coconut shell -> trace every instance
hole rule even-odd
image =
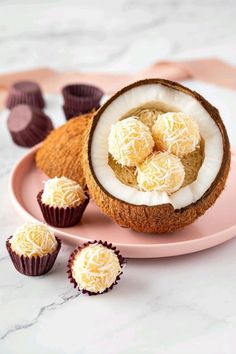
[[[199,94],[177,83],[171,81],[160,79],[147,79],[133,84],[123,89],[113,96],[96,114],[87,131],[87,141],[84,151],[84,158],[83,162],[86,181],[90,194],[92,198],[104,214],[110,217],[121,226],[130,228],[139,232],[150,232],[161,233],[170,232],[184,227],[194,222],[197,218],[205,213],[214,203],[221,193],[224,188],[230,166],[230,146],[226,130],[219,114],[218,110],[214,107]],[[176,211],[171,204],[166,204],[154,206],[138,205],[131,204],[118,199],[108,193],[98,181],[92,167],[90,155],[91,144],[95,127],[102,113],[110,103],[110,102],[118,97],[126,91],[133,87],[152,83],[158,83],[183,92],[196,98],[207,111],[215,122],[219,128],[223,138],[223,143],[224,149],[222,163],[221,167],[214,181],[211,186],[198,201]]]
[[[85,187],[85,180],[82,168],[82,150],[85,142],[84,133],[88,126],[89,121],[93,119],[94,113],[77,117],[70,120],[60,127],[52,131],[42,144],[36,154],[36,166],[40,169],[50,178],[64,176],[73,180],[80,184],[83,187]]]

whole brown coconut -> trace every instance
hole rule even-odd
[[[177,83],[161,79],[150,79],[135,83],[121,90],[105,103],[95,115],[94,119],[90,123],[90,127],[87,131],[87,140],[84,152],[84,171],[87,185],[91,196],[103,213],[107,215],[120,225],[141,232],[150,232],[161,233],[170,232],[176,230],[192,223],[200,216],[204,214],[208,208],[212,206],[224,188],[230,165],[230,146],[226,130],[217,109],[197,93]],[[93,167],[91,159],[91,146],[93,139],[93,134],[100,117],[109,105],[120,96],[127,91],[140,85],[145,85],[150,84],[160,84],[182,92],[195,98],[203,107],[207,111],[218,127],[223,139],[223,157],[220,169],[209,189],[208,188],[198,201],[180,209],[176,209],[170,204],[165,204],[152,206],[142,205],[135,205],[119,199],[108,193],[98,180]]]
[[[82,152],[85,141],[85,132],[88,126],[89,122],[93,119],[94,113],[80,116],[72,119],[63,125],[52,131],[39,148],[36,154],[36,166],[43,171],[48,177],[52,178],[56,176],[59,177],[64,176],[78,182],[83,187],[85,187],[85,180],[82,167]]]

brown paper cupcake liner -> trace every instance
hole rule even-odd
[[[82,84],[70,84],[72,85],[65,86],[62,91],[62,92],[64,99],[64,105],[79,112],[86,113],[93,109],[99,106],[99,103],[104,93],[103,92],[100,88],[94,86]]]
[[[7,100],[6,105],[8,109],[11,109],[20,104],[27,104],[33,107],[37,107],[41,109],[42,109],[46,106],[45,105],[43,98],[35,96],[34,94],[24,94],[22,93],[21,95],[17,94],[16,93],[13,97],[13,94],[10,95]]]
[[[22,104],[27,104],[32,106],[35,107],[41,108],[41,109],[45,107],[45,102],[40,88],[39,85],[33,82],[18,82],[13,85],[10,89],[7,99],[6,104],[7,109],[11,109],[17,105]]]
[[[71,254],[68,261],[67,268],[68,268],[67,272],[69,281],[73,284],[74,288],[77,288],[79,292],[83,294],[87,294],[90,296],[100,295],[101,294],[106,293],[111,290],[116,285],[117,285],[123,272],[120,273],[116,278],[113,284],[102,292],[103,293],[96,293],[83,289],[79,289],[76,281],[73,277],[72,272],[72,268],[75,257],[79,251],[80,251],[84,248],[92,244],[100,244],[110,249],[112,249],[117,256],[121,267],[123,269],[126,263],[125,258],[121,255],[119,250],[116,249],[116,247],[106,241],[100,241],[95,240],[93,241],[89,241],[83,244],[83,246],[78,246]]]
[[[96,107],[94,107],[88,111],[84,112],[82,112],[79,110],[75,108],[71,107],[69,107],[65,105],[62,106],[66,119],[68,120],[72,118],[77,117],[81,115],[87,114],[87,113],[95,111],[100,107],[99,103]]]
[[[80,99],[76,102],[71,102],[65,101],[64,104],[65,107],[70,108],[70,109],[75,111],[78,112],[78,111],[84,114],[89,112],[100,105],[100,100],[98,100],[94,98],[90,98],[89,100],[85,99],[87,100]]]
[[[87,197],[82,204],[76,207],[72,207],[62,208],[49,206],[42,202],[42,196],[43,190],[39,192],[37,196],[37,200],[44,218],[46,222],[50,225],[63,228],[72,226],[80,222],[80,221],[87,206],[89,202],[89,198],[86,194]]]
[[[52,122],[50,118],[46,116],[44,116],[41,118],[35,119],[27,128],[22,131],[16,132],[14,132],[9,129],[10,134],[14,143],[20,146],[25,147],[32,147],[37,144],[44,140],[47,136],[54,128]]]
[[[58,245],[55,251],[42,257],[38,256],[26,257],[22,255],[21,256],[16,253],[12,250],[11,245],[9,241],[10,240],[12,236],[6,241],[6,247],[7,249],[14,266],[17,271],[25,275],[32,276],[37,276],[42,275],[50,271],[54,264],[60,250],[61,246],[61,241],[60,239],[56,237],[56,238]]]

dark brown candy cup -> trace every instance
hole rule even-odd
[[[25,147],[31,147],[37,144],[46,138],[49,133],[53,128],[53,125],[49,117],[37,108],[26,105],[19,105],[14,107],[10,113],[7,123],[9,131],[11,135],[12,139],[17,145]]]
[[[66,119],[68,120],[72,118],[76,117],[83,114],[81,113],[83,112],[77,111],[77,110],[70,107],[68,107],[64,105],[63,104],[62,108],[64,112]]]
[[[64,99],[64,106],[71,109],[76,110],[76,112],[80,112],[84,114],[99,106],[100,101],[104,93],[100,88],[94,86],[83,84],[73,84],[65,86],[62,90],[62,92]]]
[[[66,106],[67,105],[63,105],[62,107],[66,118],[68,120],[72,118],[77,117],[84,114],[88,113],[94,110],[96,110],[101,106],[99,105],[96,107],[95,107],[91,110],[84,112],[82,112],[74,108]]]
[[[101,294],[106,293],[112,289],[115,285],[117,285],[121,275],[123,274],[123,272],[119,274],[114,282],[110,287],[106,289],[101,293],[96,293],[83,289],[79,289],[76,281],[73,277],[72,272],[73,263],[76,255],[79,252],[84,248],[92,244],[98,243],[99,244],[103,245],[103,246],[113,250],[116,255],[117,255],[121,268],[123,268],[126,263],[125,259],[124,258],[120,253],[120,251],[116,249],[116,247],[106,241],[101,241],[93,240],[95,241],[90,241],[83,244],[83,246],[78,246],[71,254],[68,261],[67,268],[68,268],[67,272],[69,281],[73,284],[74,288],[76,288],[83,294],[87,294],[90,296],[100,295]]]
[[[57,247],[55,251],[42,257],[38,256],[26,257],[22,255],[21,256],[17,254],[12,250],[11,245],[9,241],[12,236],[6,241],[6,247],[7,249],[14,266],[17,271],[25,275],[32,276],[37,276],[42,275],[50,271],[54,264],[60,250],[61,246],[61,241],[60,239],[56,237],[57,243],[58,243]]]
[[[58,208],[60,207],[52,207],[42,202],[42,196],[43,190],[39,192],[37,196],[37,200],[44,218],[47,223],[52,226],[64,228],[65,227],[69,227],[79,223],[86,208],[89,202],[89,198],[87,195],[87,197],[82,204],[76,207]]]
[[[11,109],[17,105],[22,104],[27,104],[32,106],[35,107],[41,108],[41,109],[45,107],[45,102],[43,98],[42,92],[39,85],[37,83],[29,81],[20,81],[22,82],[17,82],[11,87],[7,98],[6,105],[7,108]]]

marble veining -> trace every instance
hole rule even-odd
[[[35,325],[39,319],[44,313],[45,312],[56,310],[58,306],[61,306],[71,300],[76,298],[81,294],[77,293],[76,295],[71,295],[67,297],[62,294],[61,297],[61,302],[57,303],[51,303],[40,308],[39,312],[38,313],[35,318],[34,318],[28,323],[16,325],[12,328],[6,331],[0,338],[0,340],[3,340],[12,334],[20,330],[20,331],[28,328]],[[16,288],[18,288],[18,289],[23,287],[21,286]]]
[[[13,209],[8,192],[9,176],[13,166],[26,150],[13,144],[6,128],[7,110],[0,113],[0,227],[1,231],[0,244],[0,353],[7,354],[69,354],[206,354],[234,354],[236,346],[236,284],[235,280],[236,258],[236,239],[201,253],[173,258],[146,260],[129,260],[123,276],[118,286],[110,293],[100,296],[91,297],[80,295],[67,280],[66,266],[72,247],[68,245],[63,246],[53,270],[46,275],[36,278],[28,278],[16,272],[6,252],[5,241],[23,221]],[[107,0],[71,0],[31,1],[1,0],[0,5],[0,72],[43,66],[48,66],[61,70],[72,70],[118,72],[127,72],[140,70],[158,60],[204,57],[215,56],[236,64],[236,21],[236,2],[232,0],[226,2],[219,0],[146,0],[120,0],[115,2]],[[184,83],[200,92],[219,108],[229,132],[233,146],[236,137],[235,102],[235,92],[196,81],[189,81]],[[63,122],[62,111],[53,112],[53,121],[56,126]]]

